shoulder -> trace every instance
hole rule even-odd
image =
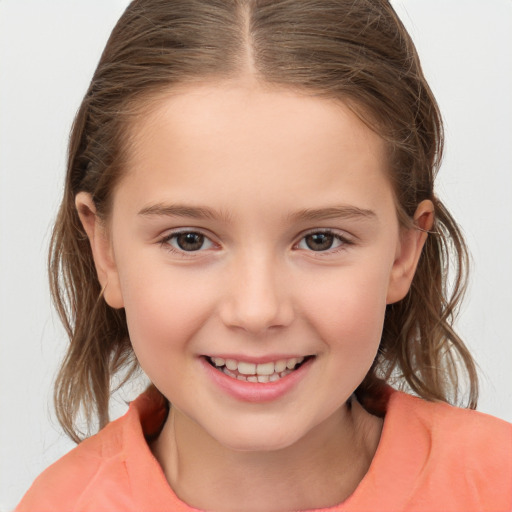
[[[151,480],[167,499],[168,487],[157,462],[152,455],[145,436],[151,436],[162,424],[166,414],[160,395],[153,390],[143,394],[133,402],[125,415],[109,424],[97,434],[87,439],[44,471],[34,482],[16,509],[16,512],[29,511],[48,512],[57,510],[66,511],[125,511],[136,510],[147,490],[146,484]]]
[[[429,436],[430,440],[440,449],[452,450],[459,446],[464,446],[466,453],[480,453],[484,456],[494,447],[497,451],[501,452],[512,449],[512,424],[500,419],[481,412],[461,408],[438,402],[430,402],[402,393],[398,392],[391,395],[389,409],[393,416],[393,419],[410,423],[418,432]]]
[[[474,411],[454,407],[444,403],[429,402],[413,396],[386,388],[383,392],[384,423],[378,447],[368,473],[346,504],[345,510],[377,510],[384,512],[413,510],[417,512],[451,512],[512,511],[512,425],[499,419]]]
[[[96,482],[100,482],[106,471],[113,466],[122,453],[122,434],[124,418],[110,424],[97,434],[87,439],[46,469],[34,482],[17,507],[16,511],[74,510],[80,508],[80,503],[88,493],[89,489],[94,488]]]
[[[416,485],[420,495],[426,496],[430,491],[444,498],[447,510],[455,510],[460,507],[465,510],[510,510],[512,506],[512,424],[480,412],[454,407],[444,403],[433,403],[401,393],[396,393],[391,396],[388,410],[390,431],[386,433],[396,455],[398,449],[410,453],[403,460],[416,476]]]

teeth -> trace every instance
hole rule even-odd
[[[227,375],[233,378],[243,381],[264,383],[277,381],[289,374],[294,370],[296,366],[304,361],[304,357],[292,358],[285,360],[280,360],[273,362],[262,363],[258,364],[230,359],[226,359],[219,357],[214,357],[210,359],[213,364]]]
[[[254,375],[256,372],[256,364],[252,363],[242,362],[238,362],[238,371],[240,374],[249,375]],[[273,367],[273,363],[271,363],[272,365]],[[259,364],[258,367],[260,366]]]
[[[275,367],[275,372],[280,373],[286,369],[287,368],[287,364],[286,360],[281,360],[274,363]]]
[[[289,359],[286,363],[287,368],[289,369],[293,369],[297,363],[297,358],[291,358],[293,359]]]
[[[264,376],[269,376],[273,374],[273,373],[278,370],[275,370],[275,363],[274,362],[270,362],[266,363],[258,364],[256,369],[256,373],[261,376],[266,375]]]
[[[228,369],[233,371],[238,369],[238,365],[237,361],[231,359],[227,359],[225,362],[225,364]]]

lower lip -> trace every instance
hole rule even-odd
[[[260,383],[255,383],[243,381],[227,376],[221,371],[216,369],[203,357],[200,358],[204,369],[211,380],[222,390],[233,397],[242,401],[259,403],[275,401],[286,394],[294,388],[305,376],[309,370],[313,361],[313,357],[309,359],[305,362],[296,370],[274,382]]]

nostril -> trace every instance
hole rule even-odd
[[[247,332],[258,334],[271,330],[281,329],[290,325],[293,319],[293,313],[290,307],[286,304],[275,301],[273,304],[268,301],[264,304],[244,301],[242,300],[233,300],[233,302],[225,305],[221,312],[221,318],[224,324],[232,328],[239,328]]]
[[[284,277],[286,273],[279,268],[275,259],[272,255],[264,254],[260,251],[247,251],[251,254],[244,253],[233,265],[230,269],[230,277],[224,288],[224,295],[218,309],[221,319],[225,325],[234,328],[238,328],[254,334],[259,334],[271,329],[286,327],[290,324],[294,316],[290,298]]]

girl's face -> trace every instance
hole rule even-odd
[[[76,200],[91,239],[100,279],[106,286],[105,299],[114,307],[125,307],[132,345],[144,372],[173,405],[178,416],[194,424],[225,446],[239,450],[270,450],[292,445],[337,414],[369,370],[379,347],[386,305],[402,298],[408,289],[425,235],[418,231],[403,232],[398,223],[392,189],[387,178],[385,143],[343,104],[286,91],[232,83],[191,87],[165,98],[134,130],[128,170],[115,191],[108,237],[100,236],[101,224],[94,224],[90,199],[81,193]]]

